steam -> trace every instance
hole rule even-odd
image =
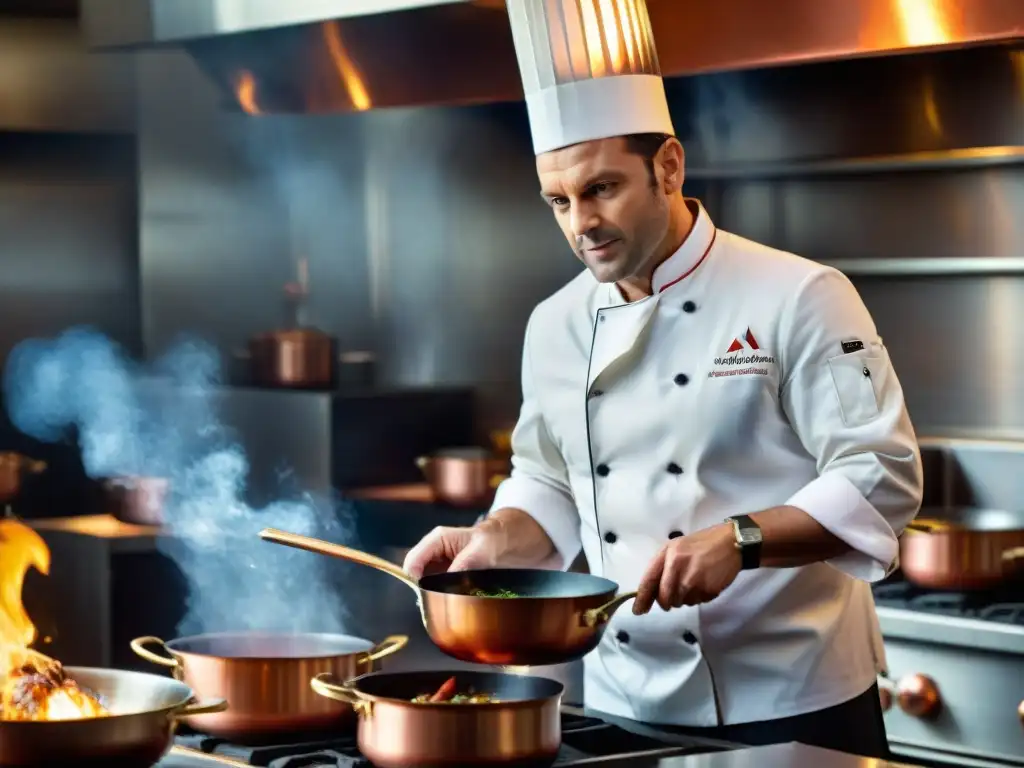
[[[257,531],[268,526],[339,541],[353,538],[351,511],[331,500],[308,497],[297,501],[281,501],[257,510],[244,501],[249,466],[245,452],[216,416],[215,387],[220,379],[220,359],[214,348],[196,340],[183,340],[150,367],[136,364],[110,339],[87,328],[69,330],[53,340],[25,340],[10,353],[4,372],[4,393],[11,422],[24,433],[47,443],[77,435],[83,464],[89,477],[150,476],[169,478],[171,491],[163,509],[169,536],[158,539],[158,548],[177,563],[189,582],[188,612],[177,628],[181,635],[230,630],[343,631],[347,613],[329,583],[325,559],[260,541]]]

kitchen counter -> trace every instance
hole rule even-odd
[[[595,764],[605,768],[911,768],[905,764],[860,757],[796,743],[785,744],[700,755],[675,757],[644,757],[606,758]]]

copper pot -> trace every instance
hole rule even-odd
[[[373,670],[377,661],[402,649],[409,642],[406,636],[390,636],[377,645],[358,637],[330,634],[234,632],[201,635],[179,638],[166,643],[157,637],[140,637],[131,642],[132,651],[146,660],[172,669],[175,678],[184,681],[200,696],[224,697],[232,704],[227,711],[187,718],[188,725],[200,731],[234,741],[270,740],[281,734],[311,733],[334,729],[353,723],[352,706],[326,700],[313,694],[308,681],[317,674],[330,673],[345,679]],[[167,655],[160,655],[148,649],[149,645],[159,645]]]
[[[46,463],[28,458],[16,452],[1,452],[0,457],[0,503],[7,503],[14,499],[20,491],[24,479],[27,475],[40,474],[47,468]]]
[[[614,612],[637,594],[633,592],[617,595],[618,585],[610,580],[588,574],[537,569],[490,569],[432,574],[415,581],[396,564],[370,554],[321,540],[266,528],[260,534],[262,539],[371,566],[401,581],[416,593],[424,626],[432,642],[446,654],[462,661],[505,666],[537,666],[558,664],[578,660],[596,648]],[[514,592],[517,599],[490,596],[502,590]]]
[[[255,336],[247,343],[252,382],[257,385],[276,388],[317,389],[333,387],[336,379],[336,365],[338,361],[337,343],[334,337],[314,328],[298,328],[272,331]]]
[[[496,488],[507,476],[509,468],[507,461],[496,457],[483,448],[467,447],[445,449],[428,456],[419,457],[416,462],[430,486],[436,500],[444,504],[459,507],[488,507],[493,499]]]
[[[110,511],[115,518],[123,522],[139,525],[161,526],[164,521],[164,504],[169,488],[169,482],[166,478],[125,476],[107,479],[103,484],[110,498]]]
[[[561,742],[560,700],[565,687],[556,681],[538,677],[462,670],[368,674],[342,683],[328,674],[315,677],[309,684],[318,695],[352,705],[358,716],[357,742],[361,753],[377,768],[440,768],[494,766],[549,766],[555,761]],[[455,677],[458,692],[490,693],[498,701],[480,704],[412,703],[414,697],[434,692],[451,677]]]
[[[177,720],[204,712],[221,712],[228,705],[222,700],[194,703],[192,691],[183,683],[157,675],[121,670],[75,667],[65,667],[67,674],[87,689],[99,695],[112,715],[82,720],[26,721],[0,721],[0,767],[20,768],[66,766],[101,768],[112,766],[150,766],[157,762],[171,746]]]
[[[946,510],[923,510],[920,516],[908,525],[900,541],[900,555],[901,569],[908,580],[918,586],[931,589],[963,591],[985,590],[996,587],[1008,580],[1024,575],[1024,515],[1005,511],[970,508],[954,508]]]

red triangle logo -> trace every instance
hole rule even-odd
[[[743,349],[742,345],[738,338],[734,340],[728,349],[726,354],[738,351]]]
[[[745,338],[747,342],[751,349],[755,350],[759,350],[760,348],[749,327],[748,327]]]

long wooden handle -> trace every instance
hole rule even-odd
[[[401,581],[418,593],[419,587],[418,583],[397,565],[379,557],[354,549],[315,538],[269,528],[261,531],[259,536],[267,541],[346,560],[371,567],[386,573]]]

